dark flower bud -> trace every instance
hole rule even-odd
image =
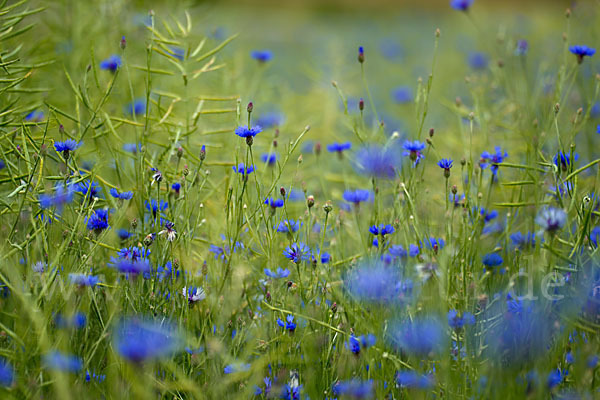
[[[252,136],[248,136],[247,138],[246,136],[246,143],[248,146],[252,146],[253,144],[253,138]]]
[[[455,103],[457,107],[460,107],[462,105],[462,101],[460,97],[456,97],[455,99]]]
[[[280,186],[280,193],[282,197],[285,197],[286,193],[286,189],[282,186],[281,188]]]
[[[153,234],[149,234],[144,238],[143,242],[146,247],[148,247],[153,244],[154,238]]]
[[[430,145],[432,144],[432,140],[430,138],[426,138],[426,142],[429,146]]]
[[[205,145],[202,145],[199,156],[199,158],[202,162],[206,157],[206,152]]]
[[[322,143],[318,142],[315,144],[314,151],[317,156],[319,156],[321,152],[321,144]]]
[[[182,158],[183,154],[184,151],[182,147],[181,146],[177,148],[176,154],[178,158]]]
[[[280,132],[278,128],[276,130],[275,128],[274,137],[277,138],[279,137],[279,134]]]
[[[277,148],[278,144],[278,141],[277,140],[273,140],[273,147],[276,148]]]
[[[451,189],[452,194],[455,195],[457,194],[458,190],[456,185],[453,185]]]
[[[430,128],[429,132],[429,136],[431,139],[434,135],[434,128]]]
[[[323,207],[323,208],[326,213],[327,214],[332,211],[333,207],[331,203],[331,201],[327,201]]]
[[[359,46],[358,53],[358,61],[362,64],[365,60],[364,50],[363,46]]]
[[[465,166],[466,164],[466,159],[464,158],[462,158],[460,162],[462,166]]]
[[[60,134],[64,134],[65,130],[63,125],[61,124],[60,124],[58,129]]]
[[[183,172],[182,172],[184,177],[188,175],[189,175],[189,168],[187,164],[183,166]]]
[[[292,281],[288,281],[287,283],[287,287],[289,288],[293,286],[293,282]]]
[[[337,311],[337,304],[338,303],[334,302],[331,307],[331,311],[335,314]]]
[[[180,265],[180,262],[178,258],[177,258],[173,260],[173,264],[172,264],[174,269],[178,269]]]
[[[313,207],[315,203],[314,196],[310,195],[307,199],[307,204],[308,208],[312,208]]]
[[[251,102],[249,102],[247,106],[247,111],[248,113],[252,113],[253,109],[253,103]]]
[[[568,7],[565,12],[565,14],[566,18],[570,18],[571,14],[571,11]]]
[[[438,28],[436,28],[435,35],[436,38],[439,38],[441,34],[440,29]]]
[[[362,111],[364,110],[364,102],[363,98],[360,98],[358,105],[359,105],[359,110]]]
[[[131,227],[134,231],[137,227],[138,225],[138,221],[135,217],[131,222]]]
[[[125,36],[122,36],[120,43],[120,46],[123,51],[126,47],[126,43],[127,44]]]
[[[202,273],[203,275],[207,275],[208,273],[208,269],[206,261],[204,261],[202,267]]]
[[[554,106],[554,112],[557,114],[560,110],[560,104],[558,103],[557,102]]]
[[[504,61],[500,59],[500,60],[497,61],[497,64],[499,68],[503,68],[504,66]]]
[[[271,299],[271,295],[269,291],[267,291],[265,297],[265,298],[268,303]]]

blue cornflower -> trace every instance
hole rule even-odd
[[[66,160],[69,156],[70,152],[74,151],[75,150],[81,146],[81,143],[77,143],[76,141],[71,139],[68,139],[64,141],[59,141],[54,143],[55,150],[58,152],[63,153],[63,156]]]
[[[149,261],[145,258],[141,259],[134,259],[122,258],[115,261],[110,265],[114,267],[121,273],[134,275],[149,273],[152,269]]]
[[[130,232],[126,229],[123,228],[116,231],[118,236],[121,240],[125,240],[132,236],[132,233]]]
[[[343,151],[348,150],[353,146],[350,142],[346,142],[344,143],[332,143],[328,145],[327,146],[327,150],[332,153],[336,152],[341,156],[343,152]]]
[[[437,164],[440,168],[444,169],[444,175],[447,179],[450,175],[450,169],[452,168],[453,164],[453,160],[451,159],[440,159]]]
[[[0,170],[5,168],[6,164],[5,164],[4,160],[0,159]]]
[[[244,176],[247,176],[254,171],[254,166],[245,166],[244,163],[240,163],[237,168],[234,165],[232,168],[234,172],[241,174]]]
[[[330,260],[331,259],[331,255],[329,253],[325,252],[321,253],[321,263],[323,264],[327,264]]]
[[[138,98],[124,106],[124,113],[131,116],[144,114],[146,110],[146,100],[143,98]]]
[[[587,358],[587,367],[591,369],[596,368],[599,362],[599,358],[598,355],[593,355]]]
[[[372,398],[373,394],[373,389],[374,385],[372,380],[361,381],[356,379],[346,381],[340,381],[332,386],[332,393],[336,395],[343,396],[347,396],[351,398],[358,399],[368,399]]]
[[[78,273],[70,273],[69,276],[70,282],[76,285],[81,286],[87,286],[92,287],[96,286],[99,282],[99,278],[93,275],[89,275]]]
[[[151,202],[145,201],[145,206],[148,211],[151,211],[153,218],[156,218],[158,211],[162,212],[168,208],[168,204],[166,201],[162,200],[160,202],[160,208],[158,203],[156,199],[151,199]]]
[[[407,256],[408,254],[407,252],[402,245],[394,245],[390,246],[388,251],[392,256],[397,257],[403,258]]]
[[[273,58],[273,54],[272,51],[265,49],[261,50],[253,50],[250,54],[252,58],[262,63],[265,63],[269,61]]]
[[[473,4],[474,0],[451,0],[450,2],[450,6],[454,9],[460,11],[468,11],[468,10],[471,6]]]
[[[389,60],[394,61],[401,59],[403,55],[403,49],[401,45],[393,39],[383,39],[379,45],[379,49],[383,56]]]
[[[413,99],[412,91],[410,87],[404,86],[394,88],[391,93],[392,98],[396,103],[401,104],[410,103]]]
[[[43,208],[56,207],[60,210],[64,205],[70,203],[73,199],[74,189],[73,185],[67,184],[69,185],[60,184],[56,184],[55,189],[53,194],[41,194],[39,197],[40,207]]]
[[[111,71],[113,74],[120,66],[121,68],[122,62],[121,57],[118,55],[111,55],[110,57],[100,62],[99,66],[102,69]]]
[[[121,321],[115,330],[113,343],[114,347],[120,356],[131,362],[138,363],[148,360],[157,359],[169,356],[175,352],[181,347],[182,341],[176,326],[149,321],[143,321],[136,319],[129,319]]]
[[[383,304],[391,302],[398,299],[403,293],[402,286],[405,282],[400,279],[399,271],[395,268],[389,267],[383,262],[379,260],[365,261],[355,269],[350,271],[343,279],[345,288],[349,294],[359,300],[367,302]]]
[[[258,133],[262,132],[262,127],[258,125],[255,125],[255,126],[248,128],[248,126],[240,126],[235,129],[235,134],[243,138],[253,137],[257,135]]]
[[[124,151],[136,154],[137,152],[141,150],[141,144],[131,143],[125,143],[127,144],[123,144],[123,149]]]
[[[33,110],[25,116],[25,121],[33,121],[38,122],[44,119],[44,113],[43,111]]]
[[[372,334],[364,335],[357,337],[352,334],[349,339],[345,344],[346,348],[350,350],[354,354],[358,355],[362,349],[365,349],[372,346],[376,343],[376,337]]]
[[[60,371],[69,372],[77,372],[81,370],[82,366],[82,361],[79,357],[62,353],[57,351],[53,351],[43,356],[43,363],[45,368],[52,369]]]
[[[267,276],[275,279],[288,277],[290,275],[290,271],[287,269],[281,269],[281,267],[278,267],[276,272],[271,271],[269,268],[264,268],[264,272]]]
[[[310,251],[309,247],[303,243],[299,242],[298,243],[294,243],[283,251],[283,254],[291,261],[297,264],[303,261],[308,261],[309,259]]]
[[[94,210],[90,217],[86,219],[87,225],[88,230],[93,230],[97,234],[98,234],[109,227],[108,220],[109,215],[108,210],[104,209],[97,209],[99,210]]]
[[[485,53],[479,52],[471,52],[468,56],[468,62],[471,68],[477,70],[483,70],[487,68],[489,63],[488,57]]]
[[[261,161],[271,166],[275,164],[277,160],[277,155],[274,153],[263,153],[261,156]]]
[[[297,232],[300,228],[301,227],[301,223],[292,219],[288,219],[281,222],[279,224],[276,228],[277,232],[284,233],[293,233]]]
[[[596,51],[594,48],[589,47],[585,45],[575,45],[569,47],[570,52],[576,55],[579,64],[581,64],[582,63],[585,56],[590,56],[590,57],[594,55]]]
[[[562,228],[566,224],[567,215],[564,210],[552,207],[547,207],[542,209],[536,217],[535,222],[539,225],[546,231],[552,233]]]
[[[521,250],[526,248],[535,247],[536,240],[534,232],[528,232],[524,235],[520,232],[515,232],[509,236],[513,245]]]
[[[503,263],[503,259],[499,254],[495,253],[487,253],[489,254],[485,254],[482,258],[482,263],[487,267],[495,267],[500,265]]]
[[[413,161],[415,166],[419,163],[420,160],[424,158],[424,156],[421,151],[425,149],[426,144],[417,140],[411,142],[408,140],[403,143],[403,147],[405,151],[403,153],[404,156],[409,156],[412,161]]]
[[[296,328],[297,324],[294,322],[294,318],[293,315],[288,315],[286,316],[286,320],[285,322],[278,318],[277,320],[277,324],[281,327],[289,331],[290,332],[294,332]]]
[[[132,191],[128,191],[119,193],[117,189],[113,188],[111,188],[109,192],[115,198],[125,200],[129,200],[133,197],[133,193]]]
[[[183,293],[184,297],[188,300],[188,304],[191,305],[206,298],[206,294],[203,288],[191,286],[192,287],[184,287],[183,289]]]
[[[263,381],[265,385],[264,392],[264,394],[267,398],[270,393],[272,388],[272,381],[270,377],[264,377]],[[255,396],[259,396],[263,393],[263,389],[256,385],[254,394]]]
[[[224,367],[224,373],[227,374],[235,373],[240,372],[244,372],[250,370],[251,366],[251,364],[245,363],[238,363],[234,364],[230,364]]]
[[[547,385],[548,389],[552,389],[556,386],[557,386],[563,381],[564,377],[567,373],[567,371],[562,371],[558,368],[556,369],[551,371],[548,376],[547,381]]]
[[[466,325],[472,325],[475,323],[475,319],[474,315],[468,312],[464,312],[460,317],[456,310],[450,310],[447,315],[448,323],[449,326],[454,329],[460,329]]]
[[[285,121],[285,117],[282,113],[278,112],[268,112],[261,115],[255,119],[256,123],[265,129],[268,129],[275,126],[280,126]]]
[[[14,380],[14,371],[12,367],[4,358],[0,358],[0,385],[7,387],[11,386]]]
[[[527,53],[529,45],[527,40],[522,39],[517,41],[517,45],[515,51],[515,55],[520,56],[525,56]]]
[[[348,190],[344,191],[343,196],[344,200],[354,204],[358,205],[362,202],[368,201],[371,197],[371,193],[369,190],[361,189],[357,189],[355,190]]]
[[[570,153],[564,153],[560,151],[553,157],[553,161],[556,166],[564,171],[566,171],[571,164],[571,157]],[[579,155],[575,152],[573,155],[573,161],[577,161],[579,159]]]
[[[426,247],[433,250],[437,253],[438,250],[443,248],[445,246],[445,242],[442,238],[438,238],[430,237],[425,242]]]
[[[495,149],[495,153],[492,153],[485,151],[481,154],[480,165],[481,169],[486,169],[489,165],[493,174],[496,175],[498,168],[498,164],[502,163],[504,159],[508,157],[507,152],[502,153],[501,147],[496,145]]]
[[[273,209],[283,207],[284,203],[284,200],[279,198],[275,199],[271,197],[268,198],[264,200],[266,201],[263,203],[268,205]]]
[[[78,192],[86,196],[91,200],[95,197],[99,197],[101,193],[101,189],[98,183],[90,180],[84,180],[86,181],[81,181],[76,184],[75,189]]]
[[[177,46],[169,46],[168,51],[168,53],[180,61],[183,61],[185,56],[185,49],[182,48]]]
[[[465,199],[465,195],[456,193],[457,194],[450,193],[449,196],[449,201],[455,206],[453,207],[458,207],[463,203]]]
[[[288,383],[283,386],[280,396],[280,399],[287,400],[300,400],[300,394],[302,386],[303,385],[291,385]]]
[[[171,189],[178,195],[179,195],[181,188],[181,184],[178,182],[176,182],[171,185]]]
[[[438,319],[428,318],[426,319],[417,319],[409,320],[393,325],[389,337],[391,344],[395,347],[407,353],[420,357],[426,357],[433,353],[438,352],[445,342],[444,328]]]
[[[384,236],[387,234],[391,234],[395,232],[395,228],[392,225],[388,224],[384,226],[383,224],[378,225],[380,226],[374,225],[369,228],[369,232],[373,234],[374,235],[379,235]]]
[[[483,207],[479,209],[479,213],[483,218],[486,223],[498,217],[498,212],[495,210],[487,210]],[[474,212],[477,212],[477,207],[474,207]]]
[[[389,147],[384,147],[377,145],[371,145],[361,148],[356,155],[356,167],[359,173],[375,178],[386,178],[390,179],[396,177],[396,171],[401,166],[394,150]]]
[[[414,244],[410,244],[409,247],[409,252],[408,252],[410,257],[416,257],[420,252],[420,247]]]
[[[396,374],[396,383],[399,387],[404,388],[429,389],[433,387],[434,383],[434,379],[432,375],[420,374],[414,371],[410,370],[404,370],[406,371],[401,371]]]

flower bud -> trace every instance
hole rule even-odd
[[[202,145],[199,156],[199,158],[202,162],[204,160],[206,156],[206,152],[205,145]]]
[[[176,154],[179,159],[182,158],[184,150],[183,149],[180,145],[177,149]]]
[[[252,146],[253,144],[253,138],[252,136],[248,136],[247,138],[246,136],[246,143],[248,146]]]
[[[358,105],[359,105],[359,110],[362,111],[364,110],[364,102],[363,98],[360,98]]]
[[[314,149],[315,155],[319,156],[321,152],[321,143],[319,142],[317,142],[314,147]]]
[[[148,247],[153,244],[154,238],[153,234],[149,234],[144,238],[143,242],[146,247]]]
[[[285,197],[286,193],[286,189],[282,186],[281,188],[280,186],[280,193],[282,197]]]
[[[358,53],[358,61],[362,64],[365,60],[364,50],[363,46],[359,46]]]
[[[125,36],[122,36],[120,43],[120,46],[123,51],[126,47],[126,43],[127,44]]]
[[[429,132],[429,136],[431,139],[434,135],[434,128],[430,128]]]
[[[308,208],[312,208],[313,207],[315,203],[314,196],[311,195],[307,197],[307,204]]]
[[[323,207],[323,208],[326,213],[327,214],[331,212],[333,208],[331,201],[327,201]]]
[[[252,113],[253,109],[253,103],[251,102],[249,102],[247,106],[247,111],[248,113]]]

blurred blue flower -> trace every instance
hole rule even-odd
[[[119,355],[129,361],[136,363],[140,363],[149,360],[164,358],[168,358],[182,347],[182,339],[176,326],[166,323],[160,323],[149,320],[145,321],[137,319],[125,319],[119,323],[114,332],[113,339],[113,344],[115,349]]]
[[[389,267],[381,260],[371,260],[369,261],[364,261],[356,268],[348,272],[344,278],[344,287],[350,295],[360,301],[383,304],[401,300],[407,295],[411,295],[410,291],[413,287],[406,287],[404,282],[401,278],[400,272],[397,268]]]
[[[41,194],[39,197],[40,207],[44,209],[46,208],[55,207],[60,211],[64,205],[72,202],[74,193],[74,186],[71,184],[65,185],[61,183],[55,185],[54,193],[50,194]]]
[[[11,386],[14,380],[14,371],[12,367],[4,358],[0,358],[0,385],[7,387]]]
[[[294,322],[294,318],[293,315],[288,315],[286,316],[286,320],[285,322],[278,318],[277,320],[277,324],[281,327],[289,331],[290,332],[294,332],[296,328],[297,324]]]
[[[168,49],[168,53],[180,61],[183,61],[185,56],[185,49],[182,48],[177,46],[169,46]]]
[[[348,150],[353,146],[350,142],[346,142],[344,143],[332,143],[328,145],[327,144],[327,148],[328,152],[336,152],[341,154],[343,151]]]
[[[269,61],[273,58],[273,54],[272,51],[264,49],[265,50],[252,50],[250,54],[252,58],[262,63],[265,63]]]
[[[284,200],[279,198],[275,199],[271,197],[268,198],[264,200],[266,201],[263,203],[268,205],[273,209],[283,207],[284,203]]]
[[[395,102],[399,104],[404,104],[412,102],[413,99],[412,90],[410,87],[406,86],[399,86],[401,87],[394,88],[391,93],[391,96],[394,101]]]
[[[124,113],[131,116],[136,115],[141,115],[145,113],[146,111],[146,99],[144,98],[138,98],[124,106]]]
[[[239,164],[236,169],[236,167],[234,166],[232,167],[233,171],[240,174],[244,176],[247,176],[254,171],[254,166],[245,166],[244,163],[239,163]]]
[[[361,189],[354,190],[344,190],[343,197],[345,201],[352,203],[356,205],[360,204],[362,202],[368,201],[371,197],[371,193],[369,190]]]
[[[485,151],[481,154],[481,158],[479,163],[481,168],[486,169],[489,165],[493,174],[496,175],[498,168],[498,164],[502,163],[504,159],[508,157],[507,152],[502,153],[501,147],[496,145],[495,149],[495,153],[492,153]]]
[[[97,276],[89,275],[78,273],[70,273],[69,276],[70,282],[76,285],[81,286],[87,286],[92,287],[96,286],[99,282],[99,278]]]
[[[447,315],[448,323],[451,328],[456,329],[460,329],[466,325],[471,325],[475,324],[475,319],[474,315],[468,312],[464,312],[460,317],[456,310],[450,310]]]
[[[393,148],[391,147],[384,147],[377,145],[370,145],[360,149],[357,153],[355,163],[356,168],[359,173],[374,178],[385,178],[390,179],[395,177],[398,169],[400,168],[400,162]]]
[[[487,68],[489,63],[488,57],[485,53],[479,52],[471,52],[468,56],[468,63],[471,68],[477,70],[483,70]]]
[[[499,266],[503,264],[504,260],[503,259],[499,254],[495,253],[487,253],[489,254],[485,254],[482,258],[482,262],[484,266],[488,269],[493,270],[493,267]]]
[[[578,62],[578,63],[582,63],[585,56],[589,56],[590,57],[594,55],[596,51],[594,48],[589,47],[585,45],[574,45],[569,47],[569,51],[575,55],[576,55]]]
[[[43,111],[33,110],[25,116],[25,121],[32,122],[38,122],[42,120],[43,120],[44,116],[45,116]]]
[[[400,388],[431,389],[435,383],[433,375],[420,374],[415,371],[411,370],[404,370],[396,373],[396,383]]]
[[[368,399],[372,398],[373,394],[374,385],[372,380],[361,381],[357,379],[346,381],[340,381],[336,383],[332,386],[332,392],[334,395],[345,396],[356,399]]]
[[[288,277],[290,275],[290,271],[287,269],[281,269],[281,267],[278,267],[275,273],[268,268],[264,268],[264,272],[267,276],[275,279]]]
[[[394,324],[391,329],[389,335],[390,344],[397,349],[409,354],[419,357],[427,357],[440,351],[444,345],[446,340],[443,327],[439,320],[435,318],[417,318],[401,322]]]
[[[75,190],[85,196],[87,195],[87,198],[91,200],[95,197],[99,197],[101,193],[101,189],[98,183],[88,180],[78,182],[76,183]]]
[[[379,235],[384,236],[387,234],[391,234],[395,232],[395,228],[393,226],[389,224],[385,225],[383,224],[378,225],[380,226],[374,225],[369,228],[369,232],[374,235]]]
[[[68,139],[64,141],[58,141],[54,143],[55,151],[63,153],[64,158],[68,158],[68,154],[81,146],[81,143],[77,143],[76,141],[71,139]]]
[[[357,337],[351,334],[348,340],[345,344],[345,347],[355,354],[358,355],[362,350],[372,346],[376,344],[376,338],[373,334],[363,335]]]
[[[298,221],[291,219],[290,219],[280,222],[276,229],[277,232],[282,233],[293,233],[297,232],[300,228],[302,224]]]
[[[515,55],[520,56],[524,56],[527,54],[529,46],[528,41],[523,39],[521,39],[517,41],[517,43],[515,51]]]
[[[271,154],[265,153],[264,152],[261,156],[261,161],[269,165],[270,166],[275,165],[275,164],[277,160],[277,155],[274,153],[269,153]]]
[[[102,61],[101,61],[99,65],[101,69],[110,71],[110,72],[114,73],[120,66],[121,68],[122,62],[121,57],[118,55],[111,55],[110,57]]]
[[[120,193],[117,189],[113,188],[112,187],[109,191],[112,197],[119,199],[126,200],[130,200],[133,196],[133,192],[131,191],[122,192]]]
[[[552,207],[544,207],[538,214],[534,221],[546,231],[551,233],[555,232],[563,227],[566,223],[567,215],[564,210]]]
[[[235,364],[230,364],[224,367],[224,373],[227,374],[249,371],[251,367],[251,364],[247,363],[237,363]]]
[[[571,164],[571,154],[569,153],[564,153],[560,151],[553,157],[553,161],[555,165],[559,168],[566,171]],[[573,155],[573,161],[577,161],[579,159],[579,155],[575,152]]]
[[[255,119],[257,125],[262,126],[265,130],[273,127],[282,125],[285,119],[285,116],[279,112],[272,111],[262,114]]]
[[[77,356],[65,354],[57,351],[53,351],[43,356],[43,363],[45,368],[66,372],[77,372],[81,370],[83,364],[81,359]]]
[[[475,0],[451,0],[450,2],[450,6],[454,9],[460,11],[468,11],[468,10],[472,5],[474,1]]]

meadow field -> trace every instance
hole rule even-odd
[[[600,3],[596,0],[572,2],[456,0],[424,2],[273,2],[0,0],[0,399],[62,399],[600,399],[600,198],[600,53]]]

